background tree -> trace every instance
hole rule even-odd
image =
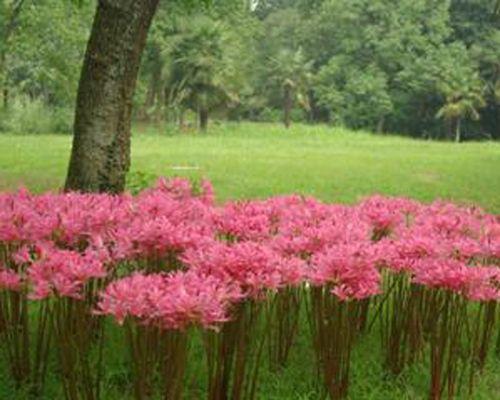
[[[95,6],[91,1],[78,6],[72,2],[56,0],[43,0],[33,1],[27,0],[19,3],[15,26],[7,41],[0,41],[0,45],[3,49],[3,69],[0,65],[4,97],[0,109],[0,130],[23,133],[58,132],[70,133],[74,110],[74,106],[79,75],[92,19],[92,13]],[[0,3],[6,10],[5,3]],[[0,23],[5,20],[1,18]]]
[[[480,120],[480,115],[479,110],[486,105],[483,95],[483,85],[477,74],[472,70],[467,71],[465,64],[460,64],[450,69],[447,75],[438,81],[438,86],[445,99],[445,104],[437,111],[437,117],[445,119],[449,122],[450,129],[454,129],[454,135],[456,143],[461,141],[461,133],[462,119],[469,118],[475,121]]]
[[[283,95],[283,121],[286,128],[290,127],[291,121],[291,111],[296,101],[306,112],[310,112],[310,107],[308,99],[308,91],[311,78],[311,69],[312,63],[306,61],[301,48],[294,51],[287,49],[282,49],[275,57],[271,57],[269,61],[269,72],[271,77],[276,83],[282,87]]]
[[[8,65],[8,56],[12,37],[15,33],[18,26],[20,14],[25,4],[25,0],[1,0],[0,3],[0,81],[0,88],[3,98],[3,107],[7,109],[8,105],[9,94],[8,75],[7,71]]]
[[[393,105],[388,89],[387,76],[374,65],[370,65],[362,70],[348,68],[343,57],[333,57],[328,64],[319,71],[315,80],[315,91],[319,104],[326,108],[330,114],[330,120],[356,128],[367,128],[380,132],[384,130],[385,119],[393,110]]]
[[[290,2],[270,2],[267,6],[271,12],[262,23],[262,37],[257,46],[258,55],[255,84],[257,88],[257,92],[264,95],[264,101],[260,103],[266,107],[260,111],[280,109],[280,119],[287,128],[291,124],[292,114],[296,118],[298,110],[303,115],[308,115],[310,110],[309,91],[310,82],[312,75],[312,62],[306,59],[305,53],[301,47],[300,33],[301,15],[298,9],[290,7]]]
[[[230,68],[225,57],[224,33],[225,27],[203,16],[197,16],[195,24],[179,33],[181,37],[171,52],[171,61],[170,80],[168,85],[171,89],[171,98],[176,100],[181,106],[189,108],[198,114],[200,130],[206,131],[210,111],[219,106],[230,102],[233,97],[227,68]]]
[[[181,3],[161,4],[152,27],[145,53],[136,101],[139,110],[138,117],[148,119],[152,112],[157,122],[177,120],[183,127],[185,110],[189,109],[198,114],[198,120],[203,109],[210,114],[215,111],[220,115],[229,114],[241,104],[240,97],[253,91],[250,84],[255,56],[253,34],[256,28],[255,20],[251,15],[252,6],[246,2],[221,1],[211,4],[208,8],[196,9],[185,6]],[[207,112],[202,112],[205,116],[201,119],[206,126]]]

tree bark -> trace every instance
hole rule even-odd
[[[200,129],[202,132],[206,132],[208,125],[209,114],[208,110],[204,108],[200,108],[199,113],[199,125]]]
[[[159,0],[99,0],[81,74],[77,97],[73,144],[66,182],[65,189],[87,192],[105,192],[118,193],[124,190],[126,177],[130,164],[130,140],[132,101],[141,57],[151,22],[157,8]]]

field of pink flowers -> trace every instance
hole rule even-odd
[[[59,379],[66,400],[97,400],[102,398],[101,379],[107,361],[103,355],[109,318],[120,326],[130,358],[131,396],[139,400],[160,397],[170,400],[183,399],[185,372],[191,367],[190,344],[194,335],[202,335],[207,381],[205,391],[207,400],[255,400],[264,357],[268,368],[277,371],[286,368],[299,330],[308,330],[316,361],[310,372],[331,400],[348,397],[352,350],[363,335],[379,334],[383,366],[389,376],[399,376],[407,367],[427,360],[429,400],[454,398],[458,392],[472,393],[500,333],[499,313],[500,287],[500,218],[476,208],[465,208],[442,202],[423,204],[409,199],[374,196],[352,206],[323,203],[313,198],[291,196],[216,205],[211,184],[204,182],[196,188],[184,179],[160,180],[155,187],[135,196],[73,193],[33,195],[25,191],[0,194],[0,345],[10,379],[36,397],[44,391],[49,356],[57,356]],[[301,309],[308,318],[300,319]]]

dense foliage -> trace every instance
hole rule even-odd
[[[195,186],[182,179],[160,180],[157,186],[135,196],[125,195],[47,194],[36,196],[23,191],[0,195],[0,332],[5,372],[16,385],[40,397],[51,358],[57,357],[59,378],[65,399],[100,399],[107,358],[102,349],[109,327],[104,316],[110,316],[120,325],[130,357],[127,367],[131,377],[120,391],[131,390],[136,399],[148,399],[160,390],[167,399],[182,399],[185,370],[190,368],[189,344],[198,330],[202,336],[206,364],[204,398],[255,399],[264,347],[269,353],[268,367],[277,372],[286,366],[298,332],[309,328],[316,361],[318,392],[325,391],[335,400],[348,395],[351,352],[363,335],[371,335],[374,325],[381,332],[382,363],[387,372],[396,377],[413,364],[426,364],[430,399],[453,398],[459,391],[472,393],[478,376],[487,363],[494,336],[498,333],[497,308],[500,297],[500,226],[498,218],[477,208],[461,208],[450,203],[434,202],[428,206],[409,199],[374,196],[352,206],[323,203],[315,199],[291,196],[215,205],[212,188],[207,181]],[[302,306],[307,319],[300,319]]]
[[[94,3],[84,2],[79,6],[75,2],[55,0],[20,1],[2,0],[0,4],[0,83],[2,102],[0,106],[0,130],[23,133],[70,132],[75,99],[79,76],[83,60],[83,55],[90,31],[94,7]]]
[[[204,2],[162,2],[149,37],[136,97],[136,117],[140,119],[175,122],[184,127],[190,123],[185,114],[186,109],[196,113],[202,128],[213,113],[219,118],[269,120],[324,122],[375,131],[406,133],[419,137],[467,139],[495,138],[499,136],[500,113],[500,7],[497,0],[405,0],[396,2],[387,0],[244,0]],[[2,0],[0,4],[0,83],[2,87],[3,109],[0,129],[12,131],[68,130],[79,73],[95,3],[91,1],[71,2],[57,0],[19,1]],[[47,121],[39,125],[29,122],[37,119]]]

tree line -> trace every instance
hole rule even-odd
[[[282,121],[287,127],[295,121],[330,124],[385,133],[400,133],[417,137],[455,140],[500,138],[500,0],[257,0],[140,0],[0,0],[0,67],[1,109],[0,130],[10,130],[9,121],[24,121],[35,104],[41,111],[33,119],[38,127],[43,116],[51,115],[50,121],[70,121],[71,110],[75,110],[73,154],[68,182],[70,187],[88,187],[84,181],[105,181],[104,187],[122,187],[123,172],[127,170],[131,119],[176,123],[182,128],[188,123],[186,115],[196,115],[198,128],[205,130],[211,118],[235,120]]]

